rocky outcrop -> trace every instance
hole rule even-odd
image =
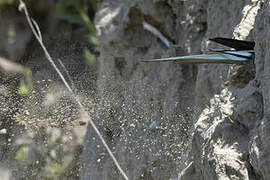
[[[178,178],[183,180],[218,179],[270,179],[269,152],[269,126],[267,113],[268,91],[267,65],[268,49],[268,34],[269,2],[243,0],[239,1],[201,1],[197,0],[189,1],[168,1],[156,0],[114,1],[104,0],[100,6],[95,20],[101,53],[99,60],[98,91],[98,104],[95,111],[94,120],[98,125],[121,165],[131,179],[174,179]],[[159,38],[143,28],[144,21],[156,28],[173,43],[180,45],[185,53],[199,53],[209,47],[217,47],[205,40],[213,36],[233,37],[241,39],[255,40],[256,59],[254,64],[246,65],[198,65],[170,63],[160,63],[146,64],[139,60],[173,55],[173,48],[167,48]],[[90,127],[85,140],[85,147],[82,157],[84,166],[81,172],[82,179],[122,179],[120,175],[93,131]],[[153,123],[157,125],[149,127]]]
[[[262,110],[261,117],[256,119],[256,126],[253,131],[252,135],[250,139],[249,144],[250,162],[255,172],[258,176],[258,179],[270,179],[270,154],[269,149],[270,143],[269,139],[270,135],[269,113],[269,80],[268,75],[269,77],[269,64],[268,66],[269,60],[269,41],[267,40],[269,37],[269,25],[266,20],[269,19],[269,9],[270,11],[269,1],[265,1],[262,5],[262,7],[258,14],[256,19],[255,34],[256,48],[255,46],[256,56],[256,79],[258,80],[260,93],[262,98],[261,103],[263,106]]]

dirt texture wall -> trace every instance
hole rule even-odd
[[[267,64],[269,57],[269,1],[249,0],[229,1],[203,0],[190,0],[186,1],[172,0],[121,0],[116,1],[104,0],[100,5],[95,21],[100,47],[98,86],[98,104],[95,111],[94,120],[98,125],[121,165],[127,173],[130,179],[160,180],[167,179],[195,180],[234,179],[270,179],[270,150],[269,98],[269,69]],[[254,40],[256,44],[255,50],[256,56],[255,62],[248,65],[227,65],[223,64],[201,65],[169,63],[144,63],[140,60],[176,55],[173,47],[167,48],[157,36],[143,28],[143,22],[150,24],[156,28],[173,43],[180,46],[183,54],[194,54],[204,52],[210,47],[221,47],[206,40],[218,36],[241,39]],[[96,136],[93,130],[89,127],[85,140],[85,146],[82,156],[84,166],[81,171],[81,179],[118,179],[122,178]]]

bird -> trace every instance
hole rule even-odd
[[[197,55],[181,56],[162,58],[157,59],[141,60],[144,62],[169,62],[190,63],[215,63],[236,64],[246,64],[254,61],[255,57],[254,46],[255,48],[255,42],[251,41],[239,40],[221,37],[216,37],[214,38],[210,38],[209,40],[223,45],[228,47],[233,48],[233,50],[219,49],[209,49],[210,53]]]

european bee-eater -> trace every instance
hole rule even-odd
[[[214,53],[196,55],[184,56],[172,57],[156,59],[147,60],[143,60],[143,62],[162,62],[173,61],[183,63],[216,63],[237,64],[244,64],[254,60],[255,56],[254,50],[255,42],[240,40],[225,38],[219,37],[215,37],[217,38],[209,39],[209,40],[232,48],[235,50],[212,49],[209,51]]]

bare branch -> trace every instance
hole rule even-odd
[[[42,35],[40,31],[39,27],[36,21],[32,18],[31,17],[32,22],[36,29],[38,36],[40,40],[41,42],[42,40]]]
[[[161,32],[156,29],[158,28],[156,28],[150,24],[145,21],[143,21],[143,26],[145,30],[147,30],[157,37],[165,44],[168,49],[173,43],[168,40]]]

